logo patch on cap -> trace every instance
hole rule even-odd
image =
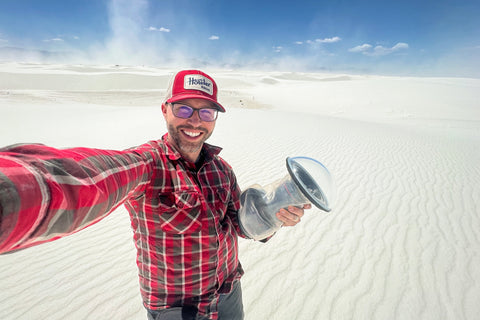
[[[202,75],[197,74],[194,74],[190,75],[185,75],[184,80],[184,89],[189,90],[197,90],[202,91],[210,95],[213,95],[213,84],[211,80],[207,78]]]

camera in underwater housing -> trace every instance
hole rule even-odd
[[[276,213],[282,208],[290,206],[302,206],[305,204],[310,203],[322,210],[327,212],[331,211],[333,203],[335,199],[335,187],[330,173],[324,165],[314,159],[306,157],[288,157],[286,160],[288,175],[282,179],[274,182],[267,186],[263,187],[255,185],[247,189],[242,193],[240,198],[241,206],[238,214],[240,227],[245,234],[250,238],[257,240],[262,240],[272,235],[282,226],[282,222],[276,217]]]

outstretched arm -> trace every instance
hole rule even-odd
[[[102,219],[132,195],[140,190],[149,179],[151,158],[135,151],[113,151],[83,148],[67,149],[61,150],[41,145],[16,145],[0,149],[0,253],[24,248],[50,241],[78,231]]]

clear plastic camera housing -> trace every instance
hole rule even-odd
[[[282,222],[276,217],[276,213],[282,208],[290,206],[296,206],[300,207],[309,203],[326,212],[331,212],[336,196],[336,192],[334,183],[331,175],[327,168],[321,163],[314,159],[306,157],[290,157],[286,159],[287,169],[289,174],[283,178],[264,187],[257,185],[252,186],[244,191],[241,196],[241,207],[238,214],[240,227],[247,237],[257,240],[261,240],[267,238],[272,235],[282,226]]]

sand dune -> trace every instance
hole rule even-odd
[[[284,160],[288,156],[309,156],[321,161],[330,169],[336,181],[338,198],[333,211],[327,214],[316,209],[309,210],[296,228],[284,228],[266,244],[241,239],[240,258],[246,272],[242,282],[247,319],[477,319],[480,312],[480,166],[480,79],[405,78],[351,75],[246,72],[213,70],[222,91],[220,98],[229,111],[220,116],[211,143],[223,146],[222,155],[234,168],[241,186],[270,183],[286,175]],[[58,147],[81,146],[121,149],[159,138],[165,131],[159,104],[170,70],[126,67],[120,71],[108,66],[95,67],[0,64],[0,114],[4,120],[0,130],[0,145],[22,142],[39,142]],[[126,209],[120,209],[96,225],[67,238],[9,255],[0,256],[0,319],[146,319],[138,289],[134,247]]]

